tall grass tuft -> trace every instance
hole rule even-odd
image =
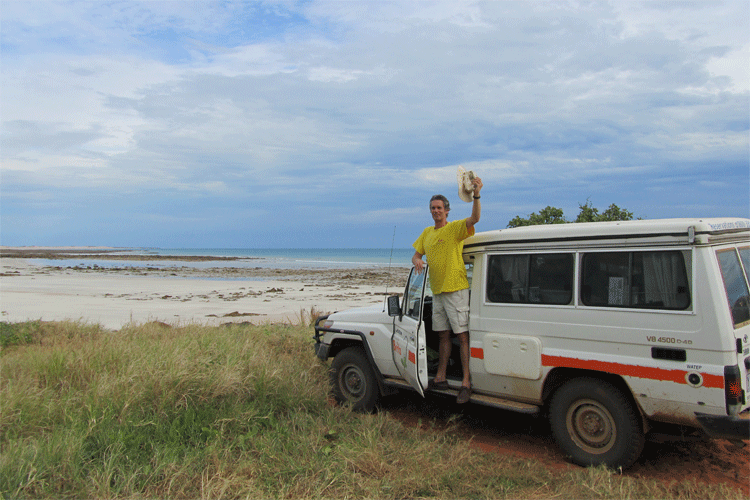
[[[318,318],[325,315],[331,313],[327,313],[320,311],[313,306],[309,310],[305,309],[300,309],[300,313],[298,315],[296,324],[301,326],[305,326],[312,327],[315,323]]]
[[[29,332],[23,341],[4,346],[0,355],[0,491],[3,498],[320,498],[537,498],[541,497],[674,498],[742,498],[737,491],[694,484],[677,486],[619,477],[603,469],[551,472],[535,462],[478,451],[451,432],[440,433],[404,426],[384,412],[363,416],[329,403],[327,368],[313,355],[309,325],[164,326],[160,324],[132,325],[116,332],[81,323],[35,323],[11,325],[17,332]]]

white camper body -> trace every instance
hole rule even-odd
[[[674,424],[696,429],[715,437],[749,439],[748,394],[750,387],[750,219],[671,219],[665,220],[546,225],[482,232],[464,241],[464,257],[470,279],[470,330],[472,402],[493,405],[529,413],[547,412],[557,443],[579,464],[631,465],[640,453],[645,435],[655,424]],[[431,294],[424,275],[412,272],[400,303],[391,297],[389,306],[345,311],[327,316],[316,325],[316,351],[322,360],[332,356],[334,392],[342,400],[368,410],[393,387],[408,387],[423,394],[434,369],[428,354],[438,346],[431,329]],[[460,388],[460,365],[448,376],[452,389]]]

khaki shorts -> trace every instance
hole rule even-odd
[[[459,291],[441,293],[433,296],[432,328],[435,332],[452,330],[456,334],[469,331],[469,289],[457,290]]]

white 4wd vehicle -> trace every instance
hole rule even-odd
[[[647,431],[663,423],[693,428],[711,436],[733,439],[750,439],[749,401],[750,369],[750,219],[674,219],[520,227],[479,233],[464,242],[464,260],[470,270],[470,336],[472,388],[471,402],[533,414],[543,411],[548,414],[555,440],[576,464],[627,467],[639,457]],[[320,359],[334,358],[331,369],[334,396],[359,410],[372,411],[380,396],[405,387],[423,394],[436,366],[427,358],[438,342],[431,330],[432,297],[425,275],[412,270],[401,301],[392,295],[384,305],[333,313],[316,321],[315,350]],[[450,394],[461,386],[460,361],[449,367]]]

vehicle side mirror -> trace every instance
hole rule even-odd
[[[401,316],[401,312],[399,302],[399,295],[392,295],[387,297],[387,303],[388,313],[390,317]]]

